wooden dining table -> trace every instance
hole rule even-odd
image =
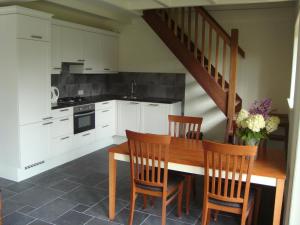
[[[280,225],[281,212],[282,208],[284,188],[286,177],[286,172],[285,153],[283,150],[265,149],[259,153],[258,158],[255,160],[251,178],[251,183],[275,187],[275,200],[273,216],[273,225]],[[169,160],[168,169],[171,170],[189,173],[199,175],[204,175],[204,156],[202,142],[198,140],[192,140],[181,138],[172,138],[169,150]],[[129,162],[129,151],[127,142],[113,147],[109,151],[109,219],[113,221],[115,217],[116,193],[117,161],[124,161]]]

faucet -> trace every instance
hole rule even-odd
[[[133,98],[137,96],[135,96],[136,92],[135,94],[136,90],[136,85],[137,85],[135,80],[132,80],[131,83],[131,96],[129,97]]]

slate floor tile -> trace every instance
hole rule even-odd
[[[84,204],[81,204],[77,205],[77,206],[73,208],[73,210],[79,212],[83,212],[87,210],[88,208],[89,210],[89,206],[83,205]]]
[[[27,214],[36,209],[37,208],[32,207],[27,205],[27,206],[24,207],[18,210],[18,212],[20,212],[24,214]]]
[[[177,207],[176,207],[167,215],[167,219],[168,218],[185,223],[194,224],[198,219],[199,221],[200,216],[202,212],[200,209],[196,210],[197,209],[190,209],[190,211],[189,215],[186,215],[186,209],[184,208],[183,207],[182,216],[180,217],[177,216]]]
[[[17,201],[14,201],[10,199],[3,201],[3,216],[6,216],[24,207],[26,205],[22,203]]]
[[[78,212],[72,211],[70,211],[60,217],[54,221],[53,222],[54,224],[59,225],[82,225],[84,224],[91,219],[91,217],[87,215]]]
[[[130,212],[129,209],[125,208],[122,210],[116,215],[115,222],[123,224],[128,224],[128,220]],[[148,214],[137,211],[135,211],[134,214],[133,225],[139,225],[150,215]],[[151,225],[153,225],[152,223]]]
[[[57,198],[63,194],[62,192],[53,190],[48,188],[40,187],[35,187],[33,188],[28,190],[19,194],[18,194],[11,199],[22,203],[26,205],[29,205],[36,208],[48,202]]]
[[[0,177],[0,186],[1,188],[6,187],[14,183],[16,183],[16,182],[3,178]]]
[[[40,220],[36,220],[31,223],[27,225],[53,225],[51,224]]]
[[[107,180],[108,176],[100,173],[92,172],[91,173],[81,178],[77,177],[72,177],[68,178],[68,180],[73,181],[77,183],[82,184],[88,186],[94,186],[98,184],[100,180]]]
[[[4,225],[25,225],[34,220],[36,219],[33,218],[16,212],[12,214],[11,214],[6,217],[4,217]]]
[[[51,186],[52,189],[54,189],[65,192],[69,192],[71,191],[80,185],[81,184],[75,183],[67,180],[63,180]]]
[[[68,175],[57,173],[53,173],[47,176],[42,177],[34,182],[34,184],[41,185],[39,186],[49,187],[55,184],[56,184],[62,180],[69,177]]]
[[[5,188],[7,189],[14,192],[19,193],[29,189],[35,186],[34,185],[34,184],[24,181],[16,183],[15,183]]]
[[[84,213],[95,217],[96,217],[104,219],[108,219],[107,215],[108,209],[108,198],[105,199],[93,206]],[[116,214],[125,207],[129,204],[129,202],[118,199],[116,201],[116,208],[115,210]]]
[[[73,202],[82,204],[86,205],[91,206],[96,203],[102,200],[108,195],[108,191],[106,190],[92,188],[86,187],[80,187],[62,196],[61,198],[72,201]]]
[[[161,224],[161,217],[152,215],[146,219],[141,225],[148,225]],[[182,222],[169,219],[166,220],[166,225],[187,225],[189,224],[185,223]]]
[[[121,224],[109,221],[103,220],[96,218],[93,219],[87,223],[85,224],[88,225],[119,225]]]
[[[16,195],[16,192],[11,191],[4,188],[1,190],[2,194],[2,199],[4,200],[10,198],[11,198],[11,197]]]
[[[40,219],[44,221],[51,222],[71,209],[76,205],[66,200],[61,199],[57,199],[31,212],[29,215],[36,218]]]

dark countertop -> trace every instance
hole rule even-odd
[[[134,99],[130,98],[125,98],[122,96],[106,95],[102,95],[100,96],[96,96],[86,97],[87,101],[77,103],[69,104],[52,104],[52,110],[57,109],[70,107],[87,104],[100,102],[114,100],[134,101],[143,102],[163,103],[164,104],[171,104],[182,101],[177,99],[159,98],[143,97],[139,97]]]

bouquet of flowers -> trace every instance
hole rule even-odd
[[[278,127],[280,120],[277,116],[270,116],[272,100],[268,99],[264,99],[259,101],[258,100],[254,102],[248,111],[243,109],[238,113],[236,121],[237,126],[236,135],[247,145],[258,145],[261,139],[266,139],[270,133],[274,132]]]

